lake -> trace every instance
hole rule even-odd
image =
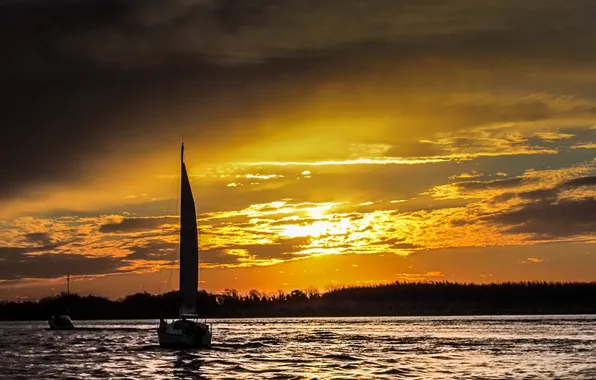
[[[380,379],[547,379],[551,378],[596,379],[596,316],[507,316],[451,317],[304,318],[236,319],[213,320],[213,348],[187,351],[162,349],[158,346],[156,332],[158,320],[110,321],[74,321],[75,325],[84,329],[71,331],[49,331],[46,322],[0,322],[0,349],[3,353],[0,362],[0,378],[13,379],[125,379],[349,379],[353,378]]]

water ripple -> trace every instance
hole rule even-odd
[[[214,343],[212,348],[199,350],[171,350],[158,347],[155,330],[158,321],[78,321],[82,328],[72,331],[48,331],[42,322],[0,322],[0,348],[4,354],[0,366],[0,378],[89,379],[317,379],[363,378],[388,379],[522,379],[553,378],[596,379],[596,316],[556,316],[518,317],[297,318],[226,320],[214,321]]]

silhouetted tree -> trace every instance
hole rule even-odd
[[[482,284],[470,284],[446,282],[431,282],[409,283],[396,282],[389,284],[335,288],[321,295],[314,287],[304,291],[296,289],[287,294],[280,290],[276,294],[268,295],[253,289],[246,295],[242,296],[234,289],[227,289],[220,294],[212,294],[202,291],[197,293],[197,310],[204,317],[316,316],[411,315],[524,314],[561,314],[596,313],[596,282],[587,283],[529,282]],[[154,295],[145,292],[135,294],[113,301],[93,295],[62,294],[43,298],[38,301],[10,302],[0,302],[0,320],[31,320],[48,319],[52,314],[68,312],[73,319],[112,319],[177,317],[179,312],[180,294],[173,291],[164,294]]]

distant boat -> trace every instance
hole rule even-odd
[[[209,325],[198,321],[196,311],[196,301],[198,286],[198,273],[199,269],[198,252],[198,235],[195,204],[184,160],[184,143],[181,147],[181,189],[180,212],[180,280],[179,284],[181,297],[180,313],[179,319],[168,323],[162,318],[157,331],[160,347],[177,348],[192,348],[207,347],[211,345],[212,332]]]
[[[75,328],[71,320],[69,315],[65,314],[61,314],[59,315],[55,315],[50,318],[48,322],[50,327],[50,329],[61,330],[73,329]],[[67,297],[70,293],[70,276],[71,275],[67,274]]]

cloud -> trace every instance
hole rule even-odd
[[[551,203],[555,202],[561,193],[565,191],[572,191],[583,187],[596,186],[596,176],[583,176],[563,181],[551,187],[541,188],[514,193],[505,193],[498,196],[502,200],[507,200],[517,196],[522,199],[527,200],[550,201]],[[530,178],[522,178],[526,181],[536,183],[540,182],[538,177]]]
[[[479,173],[475,171],[470,172],[472,173],[462,173],[457,175],[453,175],[448,178],[451,179],[467,179],[481,177],[485,175],[483,173]]]
[[[126,256],[126,259],[131,260],[146,260],[159,261],[166,260],[170,261],[174,258],[175,248],[177,247],[177,243],[170,242],[162,240],[149,240],[128,249],[133,252]]]
[[[596,211],[596,199],[592,198],[585,198],[583,199],[564,199],[553,203],[546,201],[541,201],[525,204],[518,208],[513,210],[504,212],[491,217],[491,220],[500,224],[508,226],[507,232],[514,233],[521,233],[534,234],[542,238],[563,238],[596,233],[596,220],[593,216]]]
[[[574,135],[569,133],[561,133],[554,131],[543,131],[535,134],[535,136],[546,142],[554,142],[560,140],[565,140],[570,139],[574,137]]]
[[[412,141],[393,146],[385,152],[385,155],[389,157],[418,157],[431,156],[429,157],[445,155],[447,153],[443,147],[439,145],[428,142]]]
[[[25,240],[29,242],[40,244],[44,246],[46,246],[52,243],[53,239],[49,233],[45,232],[36,232],[32,233],[29,233],[25,234]]]
[[[126,233],[158,229],[168,225],[176,225],[180,221],[175,217],[169,217],[155,217],[133,218],[124,218],[118,222],[102,224],[99,228],[100,233]]]
[[[487,181],[475,181],[459,182],[455,183],[455,186],[461,189],[468,190],[478,190],[497,189],[501,189],[513,187],[518,187],[526,183],[534,181],[531,179],[520,177],[515,178],[503,179]]]
[[[43,253],[33,253],[31,249],[16,247],[0,247],[0,280],[12,280],[28,278],[52,278],[64,276],[67,272],[73,275],[92,275],[127,272],[128,263],[119,258],[113,257],[96,257],[77,254]]]
[[[29,16],[33,21],[44,20],[39,13],[50,16],[45,22],[62,21],[66,24],[54,34],[60,35],[67,27],[82,32],[68,46],[105,64],[139,63],[141,59],[157,65],[169,57],[183,54],[200,54],[221,62],[252,62],[273,57],[283,57],[303,51],[328,50],[347,45],[383,41],[413,45],[411,55],[424,53],[415,42],[446,36],[435,43],[443,54],[465,42],[476,47],[467,49],[467,55],[481,55],[503,49],[508,45],[513,54],[541,54],[556,54],[545,48],[568,38],[572,43],[565,47],[570,53],[580,55],[574,50],[588,39],[580,32],[592,29],[589,16],[592,10],[586,0],[572,1],[567,4],[531,1],[521,6],[513,0],[499,2],[497,9],[467,0],[457,0],[436,4],[412,4],[406,1],[373,0],[363,4],[356,0],[297,1],[293,0],[276,1],[260,0],[248,4],[225,0],[216,1],[180,0],[170,2],[106,0],[73,3],[55,1],[50,7],[41,2],[28,2],[16,8],[22,17]],[[80,40],[94,42],[86,47],[78,44]],[[552,42],[540,36],[540,32],[547,32]],[[264,42],[263,34],[272,40]],[[124,33],[128,30],[145,33]],[[277,30],[285,33],[273,34]],[[570,37],[584,37],[575,40]]]
[[[513,200],[506,204],[494,204],[490,196],[496,191],[509,191],[515,187],[524,189],[554,182],[554,186],[570,184],[583,191],[585,181],[570,175],[590,170],[563,169],[559,171],[529,171],[523,176],[499,180],[462,182],[478,199],[440,201],[422,195],[392,204],[396,189],[413,174],[408,168],[392,167],[377,171],[362,170],[361,174],[329,168],[313,169],[308,179],[303,178],[301,167],[284,169],[301,176],[298,182],[316,180],[322,186],[331,184],[343,186],[341,182],[329,178],[347,179],[356,182],[380,183],[381,187],[366,195],[370,201],[301,202],[285,198],[272,202],[250,204],[244,208],[199,214],[201,262],[206,268],[237,268],[267,266],[325,255],[366,254],[408,255],[414,252],[450,247],[454,248],[499,245],[523,245],[533,243],[523,234],[533,234],[545,240],[555,240],[563,236],[576,236],[586,231],[586,221],[571,217],[563,218],[566,228],[541,223],[537,210]],[[177,223],[177,218],[169,216],[133,217],[126,214],[43,219],[23,218],[1,226],[0,239],[9,243],[1,256],[15,268],[14,276],[40,275],[43,268],[34,273],[15,263],[20,260],[38,265],[53,262],[45,255],[54,255],[54,262],[62,263],[74,255],[82,255],[81,273],[87,273],[83,263],[98,263],[98,269],[90,268],[88,273],[141,273],[154,272],[174,258],[177,239],[175,228],[159,231],[163,225]],[[474,164],[453,164],[427,168],[433,181],[448,181],[450,176],[463,172],[470,173],[472,167],[487,172]],[[61,276],[51,264],[46,276]],[[369,194],[384,195],[385,200],[378,200]],[[553,206],[538,200],[543,209]],[[577,210],[589,208],[590,204],[577,206]],[[282,194],[266,192],[266,198]],[[377,179],[388,177],[388,185]],[[562,214],[559,209],[546,215]],[[285,171],[284,176],[293,177]]]
[[[268,244],[232,244],[205,250],[201,250],[200,257],[200,262],[208,267],[229,266],[271,265],[273,264],[291,260],[297,258],[292,256],[302,246],[308,245],[310,241],[310,237],[298,237],[289,239],[279,238],[274,243]]]
[[[421,194],[426,195],[430,195],[435,199],[441,200],[458,199],[493,198],[498,201],[505,201],[515,197],[514,193],[508,193],[503,190],[515,188],[521,189],[538,182],[539,179],[525,176],[514,177],[501,179],[481,181],[462,181],[436,186]]]
[[[522,199],[531,200],[555,200],[557,196],[557,189],[548,188],[546,189],[531,190],[529,191],[521,192],[517,194],[509,193],[505,195],[511,195],[512,197],[516,195]]]
[[[24,216],[35,204],[36,217],[0,224],[0,260],[18,276],[62,276],[60,265],[74,265],[83,273],[115,273],[131,270],[154,270],[175,252],[177,218],[167,216],[176,196],[166,190],[178,165],[178,139],[184,134],[198,208],[203,264],[213,267],[260,266],[319,255],[364,254],[402,255],[433,248],[531,244],[523,233],[554,240],[591,233],[592,223],[577,213],[592,206],[589,195],[595,180],[586,172],[556,176],[539,168],[572,166],[592,158],[589,146],[596,107],[594,80],[595,9],[589,0],[480,2],[469,0],[414,2],[403,0],[256,0],[248,2],[225,0],[58,0],[4,1],[0,6],[0,23],[4,33],[0,78],[7,97],[0,105],[0,160],[11,165],[0,165],[0,207]],[[496,179],[499,172],[508,172],[508,177]]]
[[[583,177],[577,178],[564,182],[558,186],[560,187],[558,188],[574,188],[586,186],[592,186],[596,185],[596,176],[586,176],[588,177]]]
[[[435,154],[443,150],[424,143],[403,143],[403,135],[418,141],[437,135],[502,123],[585,122],[594,119],[594,103],[590,93],[578,88],[576,96],[570,86],[593,75],[585,63],[594,60],[594,10],[586,0],[550,3],[505,1],[492,5],[465,0],[429,4],[382,0],[271,1],[263,0],[248,3],[189,0],[160,1],[76,0],[2,2],[0,20],[9,43],[3,44],[4,59],[0,63],[0,79],[9,97],[0,106],[5,133],[0,141],[0,161],[19,164],[1,166],[0,200],[46,195],[43,185],[79,184],[112,175],[143,174],[126,167],[139,163],[141,155],[147,168],[160,165],[160,158],[144,156],[150,151],[158,155],[175,145],[180,134],[193,141],[204,162],[220,162],[241,157],[253,160],[287,160],[311,157],[336,159],[336,148],[347,143],[366,141],[393,145],[391,153],[402,156]],[[262,142],[263,149],[251,149],[253,141]],[[123,170],[111,171],[116,162]],[[527,75],[529,66],[536,75]]]
[[[17,257],[19,257],[23,254],[29,251],[31,249],[24,247],[0,247],[0,260],[3,261],[12,260]]]

